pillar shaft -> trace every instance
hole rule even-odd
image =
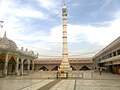
[[[23,74],[23,60],[20,61],[22,61],[21,64],[20,71],[22,76]]]
[[[63,53],[62,51],[63,58],[63,62],[65,60],[66,61],[67,60],[68,62],[68,53],[67,40],[67,18],[66,20],[67,16],[63,15]]]
[[[18,76],[19,73],[18,69],[19,63],[19,58],[18,56],[16,62],[15,72]]]
[[[4,73],[3,71],[5,77],[7,75],[8,63],[8,54],[6,54],[5,62],[4,69]]]
[[[32,71],[34,71],[34,61],[32,61]]]
[[[30,60],[28,60],[28,62],[27,69],[29,75],[30,67]]]

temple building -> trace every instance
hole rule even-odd
[[[37,59],[37,55],[35,55],[33,51],[28,51],[26,48],[26,51],[24,51],[22,46],[21,50],[18,50],[18,48],[15,42],[7,38],[6,33],[6,31],[4,35],[1,39],[0,37],[0,76],[4,76],[4,77],[8,75],[22,75],[26,73],[28,74],[30,71],[34,70],[34,60]]]
[[[36,59],[34,63],[35,65],[35,70],[36,70],[39,71],[37,70],[48,71],[57,71],[59,66],[61,65],[62,59],[63,58],[40,58]],[[86,70],[90,70],[94,68],[94,66],[93,62],[91,58],[68,58],[70,65],[70,66],[72,69],[72,71],[77,71]]]
[[[116,74],[120,74],[120,37],[119,37],[107,46],[104,48],[93,57],[93,60],[96,65],[97,65],[97,69],[101,68],[105,71],[110,72]]]

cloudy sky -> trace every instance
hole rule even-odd
[[[63,0],[0,0],[0,20],[4,20],[3,26],[4,26],[0,31],[0,36],[1,38],[6,30],[7,34],[7,37],[12,40],[16,42],[19,48],[23,46],[24,48],[28,48],[30,50],[34,50],[35,52],[39,52],[40,57],[59,56],[61,56],[62,50],[62,22],[61,9],[63,4]],[[120,0],[66,0],[66,4],[68,9],[68,19],[67,23],[68,27],[67,26],[68,36],[68,42],[69,56],[72,57],[87,57],[95,55],[95,54],[107,45],[118,37],[120,36]]]

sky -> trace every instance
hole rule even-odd
[[[0,0],[0,20],[4,21],[2,30],[1,28],[0,31],[0,37],[2,37],[3,36],[5,31],[7,32],[7,37],[12,40],[17,44],[18,48],[24,47],[24,49],[32,50],[36,53],[39,53],[39,57],[58,57],[62,55],[62,30],[63,32],[62,25],[62,14],[61,10],[63,5],[63,0]],[[109,44],[114,40],[120,36],[120,0],[64,0],[66,1],[66,5],[68,10],[67,25],[68,45],[69,57],[91,57],[93,56],[103,48]]]

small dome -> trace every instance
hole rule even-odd
[[[66,5],[63,5],[62,9],[63,13],[65,11],[67,11],[67,9]]]
[[[63,8],[66,9],[68,8],[64,5]]]
[[[9,40],[6,36],[6,31],[3,37],[3,38],[0,39],[0,47],[8,49],[17,50],[17,46],[15,42],[11,40]]]
[[[27,53],[32,54],[33,54],[35,53],[31,50]]]

